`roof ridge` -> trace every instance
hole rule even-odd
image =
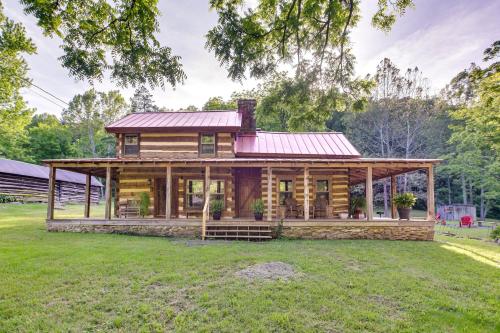
[[[281,134],[345,134],[342,132],[336,131],[332,131],[310,132],[305,131],[301,132],[289,132],[271,131],[257,131],[257,133],[262,133]]]
[[[133,115],[136,114],[156,114],[175,113],[187,113],[206,112],[237,112],[237,109],[225,110],[199,110],[193,111],[181,109],[180,110],[172,111],[159,111],[155,112],[151,111],[141,112],[133,112],[126,115],[127,116]]]

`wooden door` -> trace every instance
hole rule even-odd
[[[236,196],[236,204],[238,217],[253,217],[254,215],[251,206],[256,199],[261,198],[261,168],[237,168],[235,174]]]
[[[166,209],[166,179],[164,178],[155,178],[155,183],[154,189],[155,193],[154,202],[154,213],[155,217],[165,217]]]

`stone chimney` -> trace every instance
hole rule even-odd
[[[256,100],[252,99],[239,99],[238,102],[238,113],[240,113],[242,118],[242,125],[239,133],[246,134],[254,134],[255,136],[256,130],[255,110],[256,104]]]

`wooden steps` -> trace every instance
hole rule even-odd
[[[242,224],[229,225],[227,224],[215,224],[211,223],[206,225],[206,239],[213,239],[236,240],[258,241],[271,240],[272,238],[272,230],[270,225]]]

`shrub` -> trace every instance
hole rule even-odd
[[[499,242],[500,240],[500,226],[496,226],[496,228],[492,230],[491,234],[490,235],[490,236],[495,242]]]
[[[17,200],[15,196],[4,194],[0,194],[0,203],[7,203],[16,202]]]
[[[141,192],[143,193],[140,193],[140,206],[139,208],[141,217],[146,217],[144,216],[149,215],[149,211],[150,201],[149,193],[145,192]]]
[[[251,207],[255,215],[256,214],[263,214],[264,212],[264,204],[262,199],[257,199],[252,203]]]
[[[223,211],[224,207],[224,202],[221,200],[212,200],[210,204],[210,213],[214,214],[215,213],[220,213]]]
[[[411,208],[415,205],[416,201],[416,197],[413,193],[407,192],[408,193],[404,193],[396,195],[393,199],[394,204],[399,208]]]

